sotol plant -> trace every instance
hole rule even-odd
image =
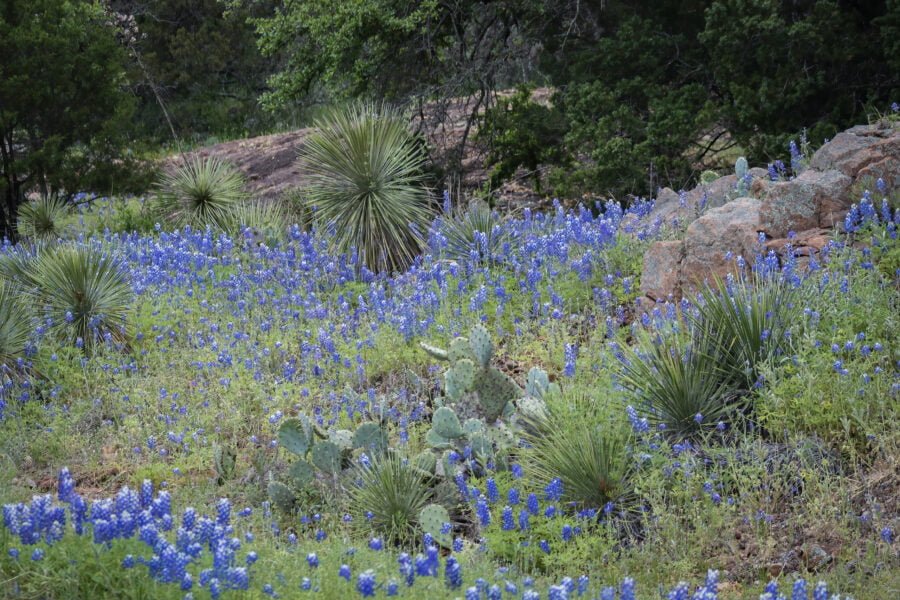
[[[164,174],[156,186],[157,210],[163,219],[177,227],[190,226],[196,228],[213,227],[227,230],[233,222],[236,209],[246,197],[244,190],[244,179],[238,171],[223,161],[213,156],[205,158],[195,156],[185,160],[184,164],[172,172]]]
[[[377,271],[393,271],[405,268],[424,247],[423,236],[429,225],[428,193],[424,185],[422,169],[424,158],[421,148],[409,131],[407,121],[399,111],[370,104],[360,103],[330,113],[317,123],[319,130],[308,139],[300,154],[300,160],[307,177],[307,183],[302,191],[308,206],[315,209],[315,218],[320,225],[333,226],[337,245],[341,252],[354,251],[360,264]]]
[[[474,253],[477,262],[493,263],[499,259],[505,242],[510,238],[508,230],[503,227],[502,222],[484,202],[475,202],[462,213],[444,215],[439,222],[438,231],[440,235],[441,247],[432,249],[445,258],[462,263],[470,261]]]
[[[0,365],[14,370],[17,359],[23,356],[29,336],[32,330],[31,316],[25,305],[21,301],[21,292],[18,288],[0,278]]]
[[[86,348],[109,335],[114,340],[121,342],[126,340],[126,320],[132,298],[132,290],[118,261],[109,254],[92,248],[66,245],[52,248],[38,255],[34,260],[30,269],[30,280],[36,287],[39,300],[52,324],[51,328],[58,336],[71,342],[81,339]]]
[[[61,221],[68,213],[68,207],[63,199],[54,194],[42,196],[36,201],[23,204],[18,208],[17,223],[17,230],[20,236],[36,240],[52,241],[60,237],[61,231]]]

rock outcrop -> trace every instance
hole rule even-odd
[[[689,222],[683,241],[671,240],[654,242],[645,254],[641,290],[649,301],[663,300],[686,293],[711,276],[722,276],[735,269],[734,257],[742,255],[749,260],[760,252],[782,253],[789,242],[794,256],[806,260],[825,246],[831,233],[842,228],[846,213],[866,189],[873,190],[879,177],[891,188],[900,187],[900,127],[887,122],[871,125],[857,126],[839,134],[815,153],[810,160],[808,169],[795,178],[787,181],[770,181],[762,169],[751,169],[754,179],[750,187],[750,197],[735,198],[737,179],[732,174],[681,194],[667,188],[661,190],[650,218],[657,217],[669,224]]]

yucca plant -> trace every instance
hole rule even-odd
[[[32,330],[32,316],[26,305],[22,300],[21,291],[18,287],[6,281],[0,280],[0,365],[15,370],[15,362],[24,355],[25,349]]]
[[[342,252],[354,252],[359,265],[377,271],[394,271],[406,268],[422,250],[430,218],[428,190],[424,187],[423,165],[424,156],[420,146],[409,131],[407,119],[397,110],[366,103],[360,103],[329,113],[317,123],[318,131],[310,136],[300,153],[300,161],[307,181],[302,190],[305,204],[315,210],[315,219],[320,226],[333,227],[337,247]]]
[[[356,514],[372,513],[366,524],[392,543],[401,543],[414,541],[421,532],[418,524],[419,514],[432,500],[432,489],[427,475],[395,454],[388,453],[380,456],[373,457],[369,466],[361,467],[358,474],[358,485],[351,490],[350,501],[352,511]]]
[[[753,274],[727,283],[718,278],[703,286],[701,295],[693,301],[695,310],[688,315],[695,339],[707,338],[717,352],[722,369],[742,388],[749,389],[758,379],[760,367],[769,360],[783,353],[790,344],[789,330],[796,321],[798,292],[790,282],[783,278]]]
[[[242,235],[249,236],[251,241],[271,245],[284,240],[290,225],[288,213],[278,202],[251,201],[239,204],[233,211],[228,228],[229,233],[234,236]]]
[[[636,397],[636,408],[646,416],[650,422],[664,426],[665,430],[679,436],[692,435],[706,426],[729,420],[733,412],[739,409],[739,401],[730,371],[720,363],[720,355],[731,350],[712,338],[699,336],[693,341],[677,334],[653,338],[645,334],[639,343],[637,350],[628,352],[623,363],[619,383]]]
[[[52,324],[51,330],[61,338],[74,343],[80,338],[86,349],[108,334],[116,341],[123,342],[126,338],[125,329],[127,316],[132,298],[132,290],[117,260],[108,254],[92,248],[67,245],[54,248],[44,252],[37,257],[33,265],[32,278],[38,287],[39,300]]]
[[[441,220],[438,227],[442,238],[442,247],[433,249],[446,258],[459,262],[469,261],[474,250],[479,262],[493,263],[499,259],[504,243],[510,239],[509,232],[502,226],[502,222],[484,202],[477,202],[472,204],[462,213],[455,215],[445,215]]]
[[[183,164],[173,171],[164,174],[156,186],[157,209],[163,219],[177,227],[189,226],[197,228],[211,227],[225,229],[232,223],[235,211],[240,203],[246,198],[243,176],[229,164],[214,156],[204,158],[195,156],[185,159]]]
[[[61,234],[61,222],[68,213],[68,207],[64,200],[55,194],[43,195],[37,200],[33,202],[27,202],[19,206],[17,216],[17,230],[20,236],[30,239],[50,241],[59,238]]]
[[[602,508],[609,502],[619,503],[628,498],[632,491],[629,486],[630,462],[627,450],[627,435],[607,420],[593,419],[587,414],[561,414],[559,410],[551,408],[546,419],[539,422],[527,435],[530,447],[528,451],[529,465],[538,482],[545,485],[557,478],[562,482],[563,501],[575,503],[583,508]]]

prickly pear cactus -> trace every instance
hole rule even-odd
[[[379,453],[383,452],[387,449],[388,443],[387,433],[384,428],[377,424],[372,422],[368,422],[360,425],[353,434],[353,448],[361,448],[370,453]]]
[[[493,352],[493,345],[491,341],[489,332],[483,325],[478,324],[471,330],[469,338],[469,345],[479,364],[482,369],[488,368]]]
[[[450,524],[451,522],[449,514],[446,508],[438,504],[429,504],[422,509],[418,516],[419,524],[423,531],[430,534],[436,542],[445,547],[449,547],[452,541],[452,535],[450,532],[446,533],[442,533],[446,524]]]
[[[329,435],[329,440],[336,445],[342,450],[353,450],[353,432],[341,429],[342,430],[332,430]]]
[[[462,337],[456,337],[451,343],[448,352],[448,358],[450,362],[455,363],[463,359],[468,359],[474,362],[476,358],[468,338]]]
[[[313,433],[313,429],[305,415],[298,418],[289,419],[283,422],[279,428],[278,437],[280,445],[287,450],[301,457],[305,456],[312,444]]]
[[[275,507],[285,513],[291,513],[295,507],[296,497],[293,491],[287,486],[277,481],[270,481],[267,487],[267,492],[270,500]]]
[[[291,481],[295,489],[301,489],[310,484],[315,479],[315,473],[312,465],[311,465],[305,460],[298,460],[293,463],[289,470]]]
[[[745,196],[748,192],[748,186],[747,177],[749,169],[748,160],[742,156],[735,161],[735,174],[737,177],[737,191],[739,196]]]
[[[511,378],[494,367],[490,367],[479,372],[473,385],[474,390],[478,395],[478,401],[487,422],[491,423],[501,416],[507,403],[521,396],[521,391],[519,387]]]
[[[443,407],[436,410],[432,417],[432,427],[436,434],[446,439],[455,439],[463,436],[464,433],[458,417],[452,409],[447,407]]]
[[[327,441],[317,442],[312,448],[311,457],[313,465],[320,470],[331,475],[339,474],[341,467],[341,452],[339,447],[334,443]]]
[[[440,450],[445,449],[449,449],[453,446],[453,442],[449,439],[441,436],[432,428],[426,434],[425,441],[429,447]]]
[[[413,458],[412,462],[414,467],[419,469],[424,473],[428,475],[434,475],[436,470],[437,460],[433,453],[426,451],[420,453]]]
[[[236,454],[231,448],[219,445],[214,445],[214,460],[217,477],[217,483],[221,485],[233,476],[235,467],[236,458]]]
[[[445,361],[449,359],[448,353],[446,350],[430,345],[424,342],[420,342],[420,347],[433,357],[439,360]]]

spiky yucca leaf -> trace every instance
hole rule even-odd
[[[33,265],[33,280],[37,283],[40,300],[45,307],[54,332],[62,338],[74,343],[80,337],[86,348],[109,333],[116,341],[124,341],[126,320],[132,298],[132,290],[118,262],[111,256],[96,249],[79,246],[58,246],[39,255]]]
[[[360,468],[358,475],[361,484],[351,490],[350,501],[354,514],[372,513],[372,518],[367,520],[367,526],[371,527],[390,542],[398,543],[414,541],[419,534],[418,517],[421,510],[432,501],[432,491],[427,475],[395,454],[389,453],[372,458],[370,466]]]
[[[709,339],[716,348],[723,369],[732,377],[736,384],[747,389],[755,383],[761,366],[767,361],[783,352],[790,344],[788,332],[796,320],[798,292],[790,282],[782,278],[754,275],[742,277],[734,282],[727,283],[718,278],[703,287],[701,297],[694,300],[695,312],[689,315],[696,339],[703,338]]]
[[[532,426],[526,436],[531,447],[527,453],[531,471],[542,486],[557,478],[561,479],[564,501],[573,502],[584,508],[602,508],[608,502],[619,503],[632,495],[629,480],[631,462],[627,450],[628,437],[626,432],[618,428],[604,416],[597,413],[594,403],[585,398],[572,404],[568,410],[552,404],[543,419],[531,422]]]
[[[32,330],[32,316],[27,307],[21,300],[21,293],[17,286],[0,279],[0,364],[12,369],[17,359],[23,356],[29,336]]]
[[[502,220],[497,217],[484,202],[471,204],[466,211],[457,215],[447,215],[440,221],[439,230],[444,242],[443,247],[437,250],[446,258],[460,262],[469,261],[473,251],[477,254],[477,260],[490,263],[497,260],[504,244],[510,237],[508,231],[502,227]]]
[[[184,164],[172,172],[164,174],[156,186],[157,209],[163,219],[177,227],[189,226],[197,228],[213,227],[226,230],[233,220],[234,212],[239,204],[246,198],[243,176],[229,164],[214,156],[203,158],[195,156],[185,160]]]
[[[68,207],[63,199],[54,194],[46,195],[33,202],[27,202],[19,206],[17,217],[17,230],[20,236],[36,240],[54,240],[60,237],[61,231],[61,222],[68,212]]]
[[[703,426],[729,420],[731,414],[738,406],[730,372],[720,364],[720,353],[724,350],[713,339],[701,337],[692,343],[681,336],[671,335],[665,339],[645,337],[639,343],[637,352],[629,352],[619,380],[621,385],[636,396],[636,408],[648,417],[651,422],[664,425],[666,430],[677,435],[690,435],[700,430]]]
[[[333,111],[317,123],[319,130],[310,136],[300,153],[301,164],[307,176],[307,182],[302,191],[307,205],[315,209],[315,218],[319,224],[333,226],[339,251],[347,252],[354,248],[359,264],[378,271],[394,271],[407,267],[424,246],[423,236],[429,225],[428,193],[423,184],[423,153],[408,129],[408,121],[396,110],[360,102],[344,109]]]
[[[270,245],[284,240],[290,225],[288,213],[279,202],[271,202],[253,201],[239,204],[232,213],[228,229],[229,233],[235,236],[242,235],[247,236],[256,242],[264,242]]]

